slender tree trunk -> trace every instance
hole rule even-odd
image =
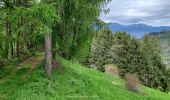
[[[53,36],[52,34],[52,49],[53,47],[52,54],[52,58],[55,59],[56,55],[56,47],[57,49],[56,44],[56,36]]]
[[[45,36],[45,71],[48,77],[49,76],[51,75],[52,64],[52,60],[51,47],[51,33]]]
[[[10,41],[9,37],[10,39],[9,26],[9,20],[8,19],[9,13],[7,13],[6,26],[6,35],[7,39],[6,37],[5,51],[6,52],[5,55],[8,60],[9,50],[9,39]]]
[[[9,40],[7,38],[5,45],[5,55],[6,59],[8,59],[9,51],[9,41],[8,43]]]
[[[13,59],[14,53],[13,44],[14,43],[10,42],[11,50],[11,56]]]
[[[10,59],[11,58],[13,58],[13,46],[11,38],[12,40],[12,30],[11,21],[7,22],[9,23],[8,27],[9,26],[8,30],[9,28],[9,41],[10,39],[9,44],[9,48],[11,49]],[[12,9],[9,9],[9,15],[11,15],[11,13]],[[11,47],[12,48],[10,48],[10,47]]]
[[[16,53],[17,57],[21,56],[19,54],[19,44],[20,46],[19,41],[17,41],[16,48]]]

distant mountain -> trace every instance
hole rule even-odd
[[[111,31],[114,32],[121,31],[126,32],[135,37],[140,38],[144,36],[146,34],[148,34],[152,32],[160,32],[164,30],[170,30],[170,27],[166,26],[155,27],[143,24],[135,24],[127,25],[123,25],[116,23],[110,23],[108,26]]]

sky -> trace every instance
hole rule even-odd
[[[109,13],[107,14],[102,13],[100,16],[100,19],[106,22],[118,23],[126,25],[129,24],[140,24],[138,23],[145,24],[155,26],[170,26],[170,0],[113,0],[103,9],[109,9]]]

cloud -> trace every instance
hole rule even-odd
[[[115,22],[123,24],[134,24],[141,23],[150,25],[155,26],[170,26],[170,0],[112,0],[112,2],[107,5],[105,9],[110,9],[110,12],[106,15],[103,13],[101,14],[100,19],[106,22]]]

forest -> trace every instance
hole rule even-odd
[[[170,72],[162,57],[164,51],[161,50],[160,42],[160,38],[153,34],[147,35],[140,39],[133,37],[125,32],[116,32],[114,33],[107,28],[108,24],[99,19],[100,13],[108,14],[110,9],[105,9],[105,6],[111,2],[111,0],[0,0],[0,100],[81,100],[132,100],[136,99],[143,100],[170,100]],[[136,77],[129,84],[133,86],[127,88],[128,80],[127,75],[131,75],[130,78]],[[107,72],[107,65],[111,65],[111,72]],[[118,71],[118,75],[109,75],[117,73]],[[134,81],[139,80],[139,83]],[[169,45],[168,38],[167,41]]]

